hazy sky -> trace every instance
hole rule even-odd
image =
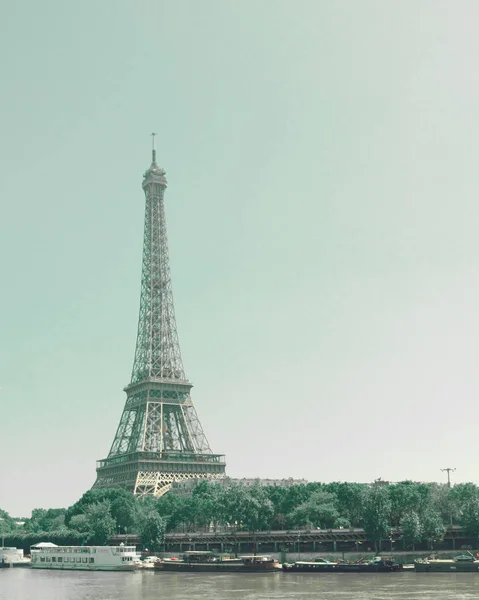
[[[228,474],[233,477],[294,477],[312,480],[446,480],[442,467],[456,467],[454,481],[479,481],[475,454],[479,414],[479,168],[479,70],[478,3],[458,0],[174,0],[32,1],[4,2],[0,10],[1,91],[0,128],[0,307],[0,506],[14,515],[25,515],[34,507],[68,506],[95,482],[95,461],[107,456],[123,407],[133,359],[139,303],[144,201],[141,180],[150,160],[150,131],[158,131],[158,161],[168,172],[166,203],[176,313],[185,369],[194,386],[192,396],[213,451],[226,454]]]

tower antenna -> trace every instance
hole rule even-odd
[[[157,133],[154,132],[151,134],[152,138],[152,162],[155,163],[156,161],[156,151],[155,138],[157,134]]]

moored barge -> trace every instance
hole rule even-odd
[[[452,559],[439,559],[435,558],[419,559],[414,562],[414,567],[416,572],[479,572],[479,562],[473,555],[459,555]]]
[[[209,551],[188,551],[183,554],[182,558],[168,558],[159,560],[155,563],[154,568],[160,571],[221,573],[229,572],[242,573],[265,572],[277,572],[281,570],[281,566],[278,561],[269,556],[244,556],[237,558],[232,558],[228,556],[221,556]]]
[[[330,572],[341,573],[372,573],[394,572],[402,570],[402,565],[394,563],[390,558],[375,557],[372,561],[342,562],[332,562],[319,558],[314,561],[297,561],[293,563],[284,563],[282,566],[284,572],[321,573]]]

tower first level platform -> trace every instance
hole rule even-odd
[[[161,496],[169,490],[173,482],[195,479],[218,479],[224,477],[225,469],[224,455],[209,454],[162,452],[137,452],[97,461],[97,480],[94,485],[94,489],[119,487],[140,496],[149,495]]]

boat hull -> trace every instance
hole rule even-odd
[[[416,562],[414,566],[416,572],[454,572],[452,573],[461,572],[479,572],[479,561],[469,562],[461,562],[449,561],[443,560],[445,561]]]
[[[239,573],[270,572],[279,572],[281,569],[278,563],[245,565],[240,563],[235,563],[229,564],[225,562],[199,563],[187,563],[178,561],[162,562],[155,564],[155,570],[162,571],[187,572],[232,573],[230,572]]]
[[[139,562],[136,552],[136,548],[132,546],[59,546],[49,543],[43,543],[32,546],[32,553],[31,565],[33,569],[68,571],[119,571],[134,572]]]
[[[319,573],[388,573],[402,570],[402,565],[396,564],[373,564],[355,563],[345,564],[304,562],[291,564],[285,563],[282,567],[284,572]]]
[[[75,566],[70,567],[66,565],[64,566],[59,565],[55,566],[41,564],[41,565],[35,564],[37,565],[32,565],[32,569],[54,570],[67,571],[113,571],[134,572],[137,568],[134,566],[112,566],[108,565],[104,566],[87,565],[75,567]]]

